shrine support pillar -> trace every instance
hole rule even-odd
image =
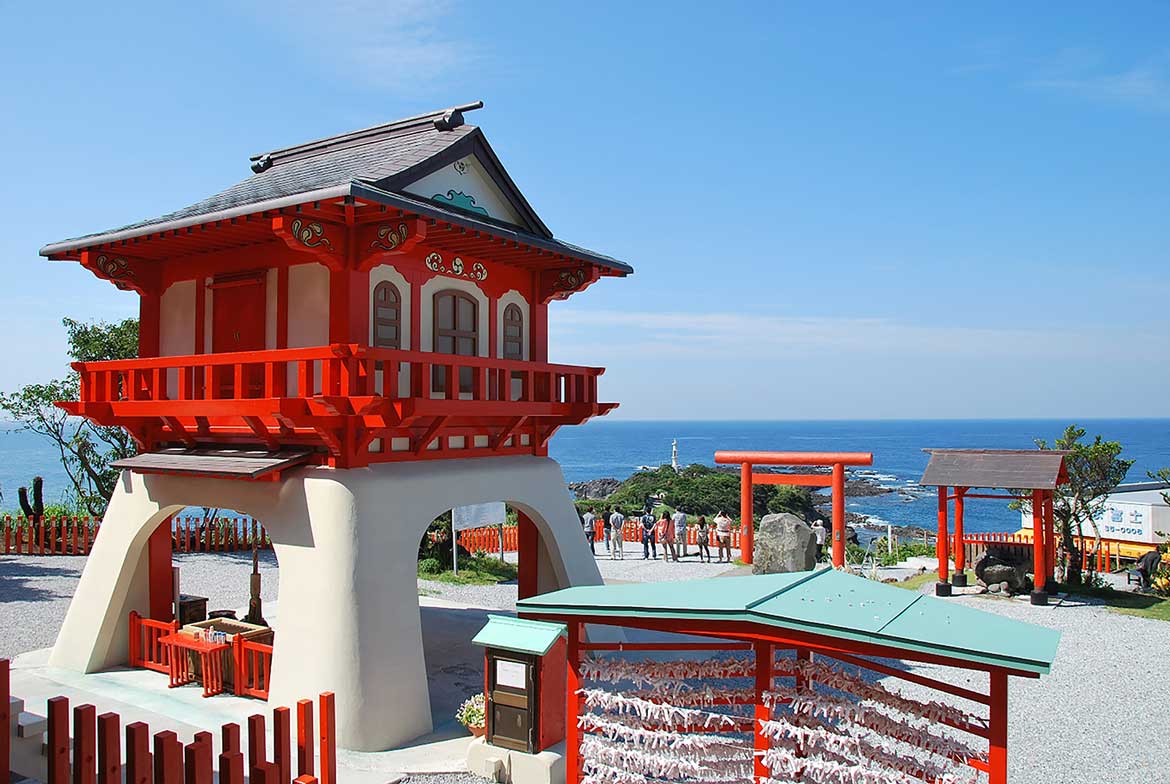
[[[760,641],[754,643],[755,661],[755,695],[753,732],[754,742],[754,777],[758,781],[771,776],[762,756],[770,747],[769,738],[764,735],[761,728],[761,722],[771,720],[771,712],[765,701],[765,694],[772,690],[773,670],[773,644]]]
[[[954,587],[966,587],[968,583],[965,571],[964,520],[964,496],[968,489],[964,487],[955,487],[955,515],[953,544],[955,569],[950,581]]]
[[[945,486],[938,487],[936,554],[938,562],[938,578],[936,583],[935,592],[937,596],[951,596],[951,585],[948,581],[949,569],[949,549],[948,545],[949,533],[948,510],[948,499],[949,487]]]
[[[1008,677],[1006,673],[993,670],[990,674],[990,691],[989,730],[988,784],[1007,784],[1008,702]]]
[[[740,546],[742,563],[749,565],[753,563],[754,547],[753,492],[752,465],[744,462],[741,466],[741,539]]]
[[[1045,491],[1044,496],[1043,515],[1044,519],[1046,552],[1046,590],[1050,595],[1056,593],[1057,589],[1056,574],[1056,540],[1054,528],[1054,500],[1052,491]]]
[[[1039,490],[1034,490],[1032,494],[1033,546],[1033,590],[1030,595],[1030,600],[1033,605],[1046,605],[1048,601],[1048,593],[1044,590],[1046,578],[1046,561],[1045,554],[1046,548],[1044,532],[1044,492]]]
[[[150,536],[147,542],[148,574],[148,611],[150,619],[160,621],[169,621],[176,618],[175,609],[174,581],[172,567],[172,548],[173,542],[171,517],[167,517]]]
[[[843,463],[835,463],[832,467],[832,561],[834,568],[843,568],[845,564],[845,473]]]
[[[583,710],[584,697],[577,692],[582,688],[582,680],[580,671],[581,653],[581,641],[583,624],[574,621],[568,623],[568,633],[566,653],[566,703],[565,742],[565,784],[578,784],[582,775],[582,766],[580,752],[581,729],[577,726]]]

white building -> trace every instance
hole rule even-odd
[[[1121,484],[1105,499],[1104,510],[1096,517],[1102,539],[1127,543],[1151,545],[1170,540],[1170,508],[1163,497],[1163,492],[1170,492],[1170,487],[1158,482]],[[1031,510],[1022,513],[1022,528],[1030,530],[1032,526]],[[1091,527],[1081,533],[1086,537],[1094,537],[1094,532]]]

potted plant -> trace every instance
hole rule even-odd
[[[483,737],[485,730],[485,697],[483,693],[478,693],[464,701],[456,712],[455,717],[460,723],[469,729],[474,736]]]

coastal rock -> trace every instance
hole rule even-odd
[[[1022,593],[1030,589],[1030,581],[1027,575],[1027,568],[1026,564],[1016,562],[1008,556],[990,549],[978,557],[973,565],[978,582],[985,586],[999,585],[1001,591],[1013,594]]]
[[[574,495],[577,500],[602,500],[607,498],[623,484],[619,480],[612,478],[602,478],[581,482],[568,483],[568,488]]]
[[[768,574],[813,570],[816,560],[816,538],[810,526],[796,516],[788,513],[766,515],[761,521],[755,535],[753,558],[753,574]]]

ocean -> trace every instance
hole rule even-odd
[[[1056,439],[1068,422],[1061,420],[999,420],[696,422],[598,420],[557,432],[550,445],[550,455],[560,463],[569,482],[606,477],[625,479],[641,465],[659,465],[670,462],[672,438],[678,441],[680,464],[712,464],[715,450],[868,451],[874,454],[871,478],[899,492],[847,500],[849,511],[868,515],[876,522],[934,528],[936,507],[935,496],[917,491],[912,483],[919,479],[926,462],[923,447],[1032,448],[1034,438]],[[54,449],[34,435],[0,424],[0,511],[17,509],[16,489],[38,474],[45,478],[45,502],[61,500],[68,482]],[[1135,460],[1126,481],[1146,481],[1148,471],[1170,466],[1170,419],[1084,420],[1078,422],[1091,435],[1122,442],[1125,457]],[[967,503],[966,528],[970,531],[1015,531],[1020,519],[1000,501],[974,501]]]

